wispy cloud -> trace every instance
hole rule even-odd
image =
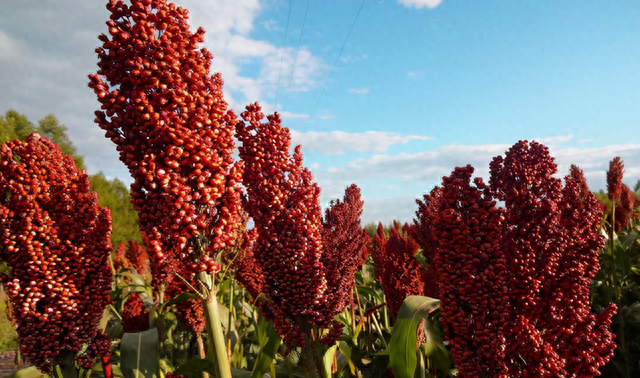
[[[287,111],[283,111],[279,113],[283,119],[309,119],[310,116],[307,114],[294,113]]]
[[[419,8],[425,8],[432,9],[438,6],[442,1],[443,0],[398,0],[399,3],[405,6],[410,7],[421,9]]]
[[[369,94],[369,89],[364,88],[362,89],[349,89],[349,93],[364,95]]]
[[[70,136],[77,146],[79,153],[85,156],[85,163],[90,173],[101,171],[125,179],[130,175],[118,159],[118,153],[99,127],[87,127],[93,123],[93,109],[99,108],[94,95],[87,87],[87,74],[97,70],[94,48],[100,44],[96,36],[105,32],[109,14],[105,7],[96,7],[94,2],[79,2],[72,0],[45,0],[37,2],[21,2],[9,12],[0,13],[0,79],[3,89],[0,93],[0,113],[12,108],[26,115],[33,123],[53,112],[68,128]],[[269,112],[277,108],[267,103],[277,90],[306,91],[316,87],[322,74],[331,68],[304,46],[300,46],[295,71],[291,76],[296,49],[276,46],[267,41],[253,36],[254,28],[277,28],[277,24],[270,19],[259,25],[257,19],[264,7],[264,2],[259,0],[218,1],[214,2],[175,0],[176,5],[188,7],[191,31],[201,26],[207,31],[203,46],[213,52],[212,71],[223,73],[225,100],[240,113],[246,104],[260,101]],[[309,117],[290,113],[282,116],[302,118]],[[283,79],[278,83],[279,71]]]
[[[573,139],[572,135],[567,135],[563,136],[557,136],[541,138],[534,138],[533,140],[537,141],[538,143],[547,144],[560,143],[567,142]]]
[[[264,27],[265,29],[273,31],[282,30],[277,26],[277,22],[274,20],[267,20],[260,22],[260,25]]]
[[[295,144],[301,144],[305,150],[319,152],[326,155],[339,155],[350,151],[367,152],[384,152],[392,145],[400,143],[406,143],[413,140],[429,140],[433,137],[415,135],[403,136],[394,133],[370,131],[362,133],[349,133],[341,131],[321,132],[316,132],[312,131],[304,133],[295,130],[291,130],[292,138]]]
[[[470,164],[475,168],[474,176],[481,177],[486,181],[489,175],[489,164],[493,157],[504,154],[512,145],[495,144],[493,145],[453,145],[443,146],[430,151],[411,154],[404,153],[396,155],[384,154],[376,155],[370,158],[354,160],[343,167],[332,167],[314,172],[323,190],[323,202],[341,196],[345,186],[353,182],[359,184],[384,183],[385,193],[381,188],[375,196],[362,196],[365,202],[363,216],[364,222],[381,221],[386,224],[397,218],[403,222],[411,220],[416,209],[414,201],[435,186],[440,184],[443,176],[449,175],[455,167]],[[596,191],[606,188],[606,172],[610,160],[619,155],[625,163],[625,175],[623,181],[632,187],[640,177],[640,144],[622,144],[595,148],[566,148],[550,147],[550,153],[555,159],[558,169],[557,177],[563,177],[568,173],[571,165],[575,164],[583,170],[590,189]],[[390,186],[397,186],[399,190],[388,190]],[[407,192],[416,194],[407,197]]]
[[[493,145],[449,145],[440,147],[433,150],[410,154],[406,153],[395,155],[380,154],[364,159],[357,159],[340,168],[336,167],[327,168],[327,172],[349,177],[353,180],[359,180],[372,177],[393,179],[403,181],[410,181],[417,180],[435,182],[439,182],[441,177],[450,173],[455,167],[470,164],[475,167],[477,176],[488,177],[488,165],[493,157],[504,154],[511,146],[504,144]],[[603,178],[610,160],[617,156],[621,156],[627,167],[625,173],[628,178],[640,176],[640,144],[625,144],[594,148],[560,148],[550,147],[550,153],[555,159],[558,166],[558,172],[562,175],[566,174],[573,163],[584,169],[586,175],[594,175],[601,174]],[[598,188],[602,187],[603,181],[592,183]]]
[[[411,78],[420,78],[424,76],[424,72],[422,71],[409,71],[407,74],[408,77]]]

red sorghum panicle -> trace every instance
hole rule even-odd
[[[370,238],[362,228],[360,220],[363,203],[360,196],[360,188],[353,184],[346,189],[343,200],[333,200],[325,212],[322,234],[323,238],[323,254],[321,260],[325,268],[327,284],[330,289],[326,294],[327,300],[324,310],[327,318],[332,318],[344,310],[347,305],[353,303],[353,296],[354,274],[366,260],[367,248]]]
[[[475,186],[471,186],[472,167],[457,168],[449,177],[444,177],[440,193],[438,213],[436,219],[438,226],[434,235],[438,248],[433,261],[438,275],[442,313],[442,320],[447,338],[451,344],[451,352],[461,377],[497,377],[504,373],[504,352],[497,343],[503,338],[503,326],[510,321],[510,314],[506,311],[509,303],[507,274],[505,260],[500,247],[501,238],[500,225],[503,219],[502,211],[495,206],[497,202],[489,195],[485,196],[486,186],[481,180],[475,180]]]
[[[382,286],[391,318],[395,321],[396,316],[405,298],[411,295],[424,295],[424,281],[426,272],[415,257],[420,247],[407,232],[409,226],[402,227],[399,223],[395,222],[389,230],[389,236],[385,235],[383,227],[380,223],[370,252],[375,264],[377,277]]]
[[[472,167],[457,168],[451,176],[444,178],[436,237],[438,248],[435,259],[440,285],[445,332],[452,345],[452,352],[460,377],[494,376],[505,377],[525,376],[538,377],[593,377],[611,357],[615,346],[609,327],[616,308],[612,305],[599,315],[592,314],[589,304],[589,284],[598,269],[597,255],[603,244],[603,237],[598,233],[603,211],[588,188],[581,171],[573,165],[563,187],[561,180],[554,178],[556,166],[546,147],[537,143],[524,141],[516,144],[503,157],[496,157],[491,164],[491,187],[485,186],[480,179],[475,179],[475,187],[471,186]],[[496,206],[496,200],[501,201],[501,206]]]
[[[606,176],[608,197],[610,201],[615,201],[620,199],[622,194],[622,181],[624,170],[624,164],[620,157],[615,157],[609,164],[609,168],[607,171]]]
[[[99,70],[96,75],[90,75],[90,87],[94,89],[103,110],[96,111],[96,122],[116,145],[122,162],[128,167],[134,181],[131,187],[132,202],[139,215],[139,223],[153,261],[154,280],[160,282],[172,273],[172,265],[176,263],[187,265],[189,271],[197,272],[211,264],[210,253],[234,244],[239,221],[241,167],[233,162],[234,115],[226,111],[227,105],[223,98],[220,74],[210,75],[212,54],[198,44],[203,42],[204,30],[200,28],[194,33],[188,30],[188,11],[164,0],[132,0],[130,7],[121,1],[111,0],[107,5],[111,18],[107,23],[110,35],[101,35],[102,46],[97,49]]]
[[[606,176],[607,180],[608,197],[612,204],[607,215],[609,223],[611,223],[613,208],[615,208],[615,232],[620,232],[629,226],[632,217],[636,199],[633,193],[626,184],[622,183],[624,169],[624,165],[620,157],[616,157],[610,162],[609,169]]]
[[[97,195],[91,191],[86,171],[79,171],[71,157],[63,155],[57,146],[37,134],[31,134],[25,142],[15,141],[2,144],[0,168],[0,260],[6,261],[12,269],[12,276],[2,278],[12,305],[12,316],[17,325],[20,347],[27,359],[44,372],[51,373],[54,366],[60,363],[61,354],[77,354],[86,344],[89,348],[75,360],[83,367],[94,366],[96,357],[110,351],[110,340],[97,328],[104,309],[110,303],[111,271],[109,264],[111,221],[109,209],[98,206]]]
[[[560,179],[552,176],[558,171],[554,159],[549,155],[547,147],[535,142],[529,143],[525,141],[515,144],[506,154],[504,158],[497,156],[490,164],[490,179],[491,189],[496,199],[505,202],[505,221],[503,225],[503,252],[508,254],[507,263],[514,263],[514,270],[509,287],[517,301],[511,304],[521,313],[541,311],[539,291],[547,273],[552,273],[556,266],[559,250],[554,240],[563,233],[558,228],[558,203],[561,199],[562,184]]]
[[[564,246],[557,263],[557,273],[549,276],[544,286],[543,297],[548,298],[547,311],[543,312],[538,327],[546,329],[544,339],[555,345],[560,358],[566,361],[565,369],[568,377],[592,377],[599,374],[597,370],[608,362],[616,347],[610,330],[611,318],[616,312],[616,307],[613,303],[599,315],[591,313],[589,284],[599,270],[598,252],[604,245],[604,239],[600,233],[602,216],[600,204],[588,188],[582,171],[576,166],[571,166],[570,174],[565,177],[565,184],[562,193],[560,224],[565,234],[560,238]]]
[[[241,285],[247,289],[252,298],[257,299],[261,294],[263,290],[264,280],[264,275],[261,266],[256,262],[253,250],[257,235],[257,228],[252,228],[252,229],[244,232],[243,240],[240,244],[237,258],[234,263],[236,271],[235,272],[235,278]]]
[[[176,315],[179,324],[186,329],[198,333],[204,332],[205,328],[205,321],[204,308],[201,300],[190,298],[185,301],[179,302],[176,306],[177,310]],[[193,288],[198,288],[198,283],[195,279],[191,279],[189,275],[182,266],[176,266],[176,272],[183,278],[176,278],[166,285],[164,293],[164,300],[167,301],[174,297],[184,293],[193,292]],[[188,284],[184,280],[189,280]]]
[[[437,245],[435,241],[435,234],[437,225],[436,221],[442,187],[435,187],[429,194],[425,194],[422,200],[416,200],[418,208],[414,222],[408,230],[409,233],[418,244],[422,250],[427,266],[427,272],[424,276],[424,295],[433,298],[439,298],[438,281],[435,267],[433,263],[433,258],[435,254]]]
[[[177,304],[177,318],[180,325],[184,328],[192,331],[196,333],[201,333],[205,331],[205,316],[202,301],[191,298]]]
[[[116,273],[123,269],[132,267],[132,264],[127,257],[126,254],[127,245],[126,242],[121,242],[117,249],[116,249],[115,253],[113,257],[113,266]]]
[[[128,241],[126,250],[125,255],[130,262],[132,266],[138,274],[144,274],[148,273],[149,269],[149,257],[144,247],[134,241]]]
[[[238,151],[245,164],[243,183],[247,191],[246,209],[255,222],[256,241],[250,251],[245,257],[246,263],[258,266],[263,275],[263,280],[252,279],[253,283],[261,283],[263,293],[269,301],[260,302],[265,318],[274,320],[274,325],[289,345],[296,343],[301,346],[304,342],[304,333],[312,326],[324,329],[330,328],[329,334],[321,342],[332,343],[342,327],[332,322],[335,315],[343,310],[352,297],[353,273],[363,261],[364,247],[367,240],[363,233],[359,219],[362,209],[359,190],[355,185],[347,188],[343,201],[333,201],[326,214],[326,219],[322,222],[319,201],[320,188],[312,180],[311,172],[302,166],[302,154],[299,145],[295,149],[292,157],[289,152],[291,138],[289,130],[281,126],[279,116],[275,114],[267,117],[267,121],[262,123],[264,117],[258,104],[251,104],[242,115],[243,120],[237,124],[237,135],[242,144]]]
[[[247,191],[246,209],[256,224],[257,238],[253,250],[255,261],[259,263],[264,274],[263,292],[270,301],[269,306],[274,319],[274,324],[286,341],[302,343],[300,331],[295,322],[297,317],[304,317],[311,323],[325,323],[320,309],[325,305],[327,285],[321,260],[322,250],[322,226],[319,202],[320,188],[312,181],[312,173],[302,166],[302,154],[298,145],[293,156],[289,154],[291,139],[289,130],[280,126],[280,117],[276,114],[268,116],[266,123],[261,123],[264,117],[258,104],[251,104],[242,115],[244,121],[237,124],[237,135],[242,144],[239,149],[241,159],[246,163],[242,182]]]
[[[150,318],[149,320],[150,309],[144,303],[138,293],[132,293],[127,296],[125,301],[122,313],[122,325],[124,333],[134,333],[146,331],[150,328]]]

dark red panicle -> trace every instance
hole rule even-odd
[[[588,189],[581,171],[573,165],[563,185],[561,180],[554,177],[556,166],[546,147],[535,142],[521,141],[512,147],[504,157],[495,157],[491,164],[490,187],[477,178],[471,186],[472,167],[458,168],[448,177],[443,179],[435,238],[438,246],[434,261],[438,275],[445,332],[452,345],[452,353],[460,377],[494,376],[499,377],[531,376],[540,377],[593,377],[599,375],[598,369],[609,361],[615,348],[610,326],[617,307],[611,305],[600,315],[592,314],[589,302],[589,283],[598,270],[598,252],[605,242],[599,232],[602,210],[594,196]]]

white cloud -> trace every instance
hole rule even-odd
[[[372,177],[379,178],[388,178],[408,182],[417,180],[422,181],[438,182],[442,176],[448,174],[457,166],[464,166],[471,163],[476,169],[478,174],[483,174],[488,171],[488,164],[492,157],[502,154],[510,145],[495,144],[497,145],[478,145],[474,146],[450,145],[437,148],[433,150],[411,154],[403,153],[396,155],[375,155],[369,158],[351,161],[345,167],[339,168],[334,167],[327,169],[328,172],[348,177],[354,180],[360,180]]]
[[[367,152],[385,152],[392,144],[406,143],[412,140],[429,140],[433,137],[412,135],[406,136],[401,136],[395,133],[385,132],[370,131],[362,133],[349,133],[341,131],[321,132],[316,132],[312,131],[303,133],[292,129],[292,138],[295,144],[301,144],[305,150],[316,151],[326,155],[339,155],[350,151]]]
[[[266,42],[255,40],[239,35],[231,36],[228,44],[230,53],[237,57],[241,57],[245,58],[250,57],[264,57],[270,54],[274,54],[277,50],[274,46]]]
[[[308,119],[311,117],[307,114],[304,114],[294,113],[286,111],[285,111],[278,113],[281,115],[282,119]]]
[[[403,153],[396,155],[375,155],[366,159],[359,159],[349,162],[344,168],[330,167],[326,171],[330,173],[348,177],[353,180],[360,180],[373,177],[394,179],[407,182],[417,180],[424,181],[439,182],[441,177],[450,173],[455,167],[470,164],[476,169],[476,175],[487,177],[489,163],[493,157],[504,154],[511,146],[504,144],[494,145],[449,145],[440,147],[433,150],[411,154]],[[621,156],[626,166],[626,177],[640,179],[638,174],[640,165],[640,144],[626,144],[594,148],[550,148],[550,154],[555,158],[559,175],[565,175],[572,164],[579,165],[588,174],[604,174],[610,160],[617,156]],[[602,182],[593,182],[596,187],[601,188]]]
[[[277,26],[277,22],[274,20],[268,20],[260,22],[260,25],[264,27],[265,29],[273,31],[282,30]]]
[[[416,198],[409,196],[401,196],[392,198],[380,199],[365,199],[361,219],[362,225],[381,222],[384,226],[390,224],[396,219],[402,223],[407,222],[411,223],[417,209]]]
[[[542,138],[533,138],[533,140],[539,143],[545,144],[560,143],[567,142],[573,139],[572,135],[567,135],[565,136],[558,136]]]
[[[362,217],[368,222],[373,221],[387,223],[395,219],[410,221],[415,210],[414,200],[421,197],[434,186],[440,184],[443,176],[449,175],[455,167],[470,164],[475,168],[474,176],[481,177],[487,182],[489,174],[489,164],[493,157],[504,154],[512,145],[495,144],[497,145],[450,145],[414,154],[384,155],[376,155],[370,158],[351,161],[345,167],[331,167],[314,173],[323,190],[323,201],[341,196],[341,190],[352,182],[359,183],[378,183],[378,188],[370,189],[372,193],[377,192],[375,197],[363,195],[365,210]],[[596,191],[606,188],[606,172],[610,160],[617,156],[621,157],[625,164],[624,182],[631,187],[640,179],[640,144],[623,144],[592,148],[564,148],[550,147],[550,153],[555,159],[558,169],[557,177],[563,177],[568,173],[571,165],[575,164],[583,170],[590,189]],[[389,186],[398,186],[398,190],[391,190]],[[408,197],[406,193],[415,193]]]
[[[306,91],[318,85],[317,78],[320,73],[327,71],[329,67],[319,58],[315,56],[305,47],[301,47],[296,56],[296,49],[287,46],[284,50],[280,49],[275,53],[267,56],[263,59],[261,71],[259,77],[266,94],[272,96],[279,87],[281,94],[288,90],[294,92],[299,92]]]
[[[420,9],[421,8],[425,8],[432,9],[438,6],[442,1],[443,0],[398,0],[399,3],[407,7],[411,7]]]
[[[422,71],[409,71],[407,74],[408,77],[411,78],[420,78],[424,76],[424,72]]]
[[[79,153],[85,156],[85,163],[90,174],[102,170],[109,177],[119,176],[125,182],[130,175],[119,161],[115,148],[93,121],[93,111],[99,108],[94,94],[87,86],[87,75],[98,70],[95,49],[100,43],[96,36],[105,32],[109,14],[104,5],[90,1],[78,2],[74,0],[42,0],[37,2],[23,1],[13,3],[10,12],[0,12],[0,114],[11,108],[25,114],[34,123],[49,113],[54,113],[62,124],[66,125]],[[282,79],[280,85],[293,91],[306,91],[318,85],[318,77],[327,70],[327,65],[304,46],[300,49],[290,88],[288,82],[293,65],[295,48],[282,49],[251,35],[263,7],[260,0],[214,1],[209,2],[199,1],[175,0],[176,4],[189,8],[189,22],[192,32],[201,26],[206,30],[204,46],[213,53],[212,71],[222,73],[225,97],[230,106],[240,114],[246,104],[259,101],[272,112],[276,107],[268,104],[269,96],[274,95],[278,85],[278,71],[282,65]],[[263,27],[276,27],[275,22],[266,22]],[[244,67],[257,67],[252,71],[247,71]]]
[[[349,89],[349,93],[365,95],[370,93],[369,89],[364,88],[362,89]]]

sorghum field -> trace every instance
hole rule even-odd
[[[319,202],[320,189],[304,164],[300,147],[291,148],[291,135],[278,114],[265,115],[257,102],[236,113],[223,101],[222,76],[210,72],[212,53],[199,47],[205,30],[190,28],[186,10],[164,0],[108,1],[107,35],[99,35],[97,70],[87,80],[102,107],[95,111],[95,123],[113,143],[133,178],[130,188],[99,175],[89,177],[65,130],[52,115],[42,120],[37,127],[13,110],[0,119],[3,143],[0,153],[0,273],[7,300],[0,302],[0,351],[19,349],[18,358],[31,366],[15,373],[13,377],[239,377],[477,377],[640,377],[640,196],[622,183],[624,164],[618,157],[609,163],[606,192],[592,193],[579,167],[560,173],[547,147],[534,141],[519,141],[490,163],[488,182],[474,176],[474,166],[455,167],[430,194],[416,200],[416,216],[411,224],[361,225],[362,201],[356,184],[345,188],[344,196],[322,212]]]

